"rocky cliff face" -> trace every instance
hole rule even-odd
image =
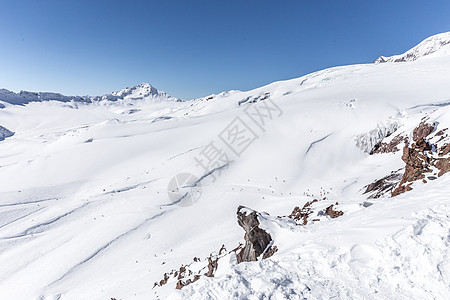
[[[408,132],[402,132],[397,135],[388,142],[382,141],[376,145],[370,154],[380,154],[391,153],[399,151],[398,146],[404,142],[402,157],[401,158],[405,165],[404,173],[401,175],[400,170],[394,171],[390,174],[366,186],[366,193],[370,195],[369,198],[377,198],[389,193],[393,196],[412,190],[412,186],[415,182],[421,180],[424,184],[429,180],[434,180],[438,177],[450,171],[450,140],[447,133],[448,129],[445,128],[438,131],[438,122],[428,122],[425,117],[416,128]]]
[[[411,190],[412,183],[417,180],[424,179],[425,175],[424,174],[432,171],[430,161],[430,152],[434,147],[425,139],[435,130],[435,125],[429,124],[423,122],[413,130],[413,142],[411,145],[407,142],[403,149],[402,159],[406,164],[404,173],[402,179],[398,188],[393,191],[392,196],[395,196],[404,192]]]

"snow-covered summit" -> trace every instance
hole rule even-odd
[[[446,32],[432,36],[426,39],[416,46],[409,50],[403,54],[391,56],[389,57],[381,56],[373,63],[396,62],[401,62],[414,61],[423,57],[428,56],[443,56],[450,55],[450,32]]]
[[[54,101],[68,102],[72,101],[79,102],[85,102],[90,103],[100,101],[109,101],[130,100],[134,101],[139,100],[172,101],[181,101],[179,98],[173,97],[162,91],[157,90],[156,88],[147,83],[143,83],[130,88],[128,87],[122,90],[113,92],[111,94],[107,94],[100,96],[66,96],[59,93],[47,92],[37,92],[21,91],[18,93],[13,92],[6,89],[0,89],[0,101],[12,104],[26,104],[31,102]]]
[[[138,85],[130,88],[130,87],[101,96],[91,98],[95,101],[102,100],[116,101],[119,100],[139,100],[144,99],[159,100],[182,101],[178,98],[173,97],[162,91],[157,90],[156,88],[147,83],[142,83]]]

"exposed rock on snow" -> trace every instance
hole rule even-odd
[[[239,106],[245,103],[257,103],[257,102],[265,100],[269,98],[270,96],[270,92],[266,92],[258,96],[252,97],[248,97],[244,99],[239,101],[238,104]]]
[[[200,260],[194,257],[194,261],[187,265],[181,265],[179,269],[173,270],[164,274],[162,279],[158,282],[154,282],[153,288],[157,287],[161,287],[169,283],[170,280],[176,280],[175,288],[180,289],[187,285],[188,285],[198,280],[201,276],[200,272],[204,269],[202,268],[201,270],[194,273],[190,267],[195,263],[201,262]]]
[[[421,122],[418,127],[416,127],[413,131],[413,141],[417,143],[418,142],[420,142],[426,139],[426,137],[434,131],[436,127],[436,124],[429,124],[425,122]]]
[[[0,126],[0,141],[2,141],[6,138],[11,136],[14,135],[14,132],[11,131],[2,126]]]
[[[268,233],[259,227],[260,223],[258,219],[259,213],[243,206],[239,206],[237,212],[238,223],[245,231],[245,246],[237,255],[238,263],[244,262],[257,261],[258,257],[262,256],[263,259],[270,257],[276,252],[276,246],[271,245],[273,240],[269,233]]]
[[[401,62],[414,61],[423,57],[429,56],[434,55],[432,56],[441,55],[445,55],[450,53],[450,32],[439,34],[429,37],[422,42],[413,48],[401,55],[396,55],[389,57],[380,56],[374,63],[397,62]]]
[[[329,206],[325,209],[325,215],[330,217],[331,218],[336,218],[343,215],[345,213],[342,211],[335,210],[333,209],[334,205],[333,204]],[[337,202],[336,205],[338,204]]]
[[[173,269],[169,272],[164,273],[163,278],[158,282],[154,282],[153,288],[157,287],[161,287],[165,285],[174,280],[176,281],[175,288],[179,290],[186,286],[191,284],[197,281],[203,276],[210,277],[214,277],[219,265],[219,260],[223,259],[232,253],[236,253],[238,250],[242,249],[242,243],[234,249],[229,252],[223,244],[218,253],[214,252],[212,253],[206,258],[202,260],[198,257],[194,257],[192,262],[186,265],[182,265],[177,269]],[[228,262],[224,262],[225,264]]]
[[[405,192],[411,190],[413,182],[422,179],[424,183],[426,183],[425,176],[426,173],[432,173],[436,168],[439,172],[438,176],[441,176],[449,171],[450,171],[450,158],[446,156],[449,152],[450,147],[448,142],[441,145],[435,144],[431,144],[428,140],[432,132],[434,132],[437,124],[430,124],[423,121],[414,129],[412,137],[413,142],[410,146],[407,142],[403,150],[402,160],[406,163],[404,175],[403,176],[399,186],[393,191],[392,196],[395,196]],[[442,132],[438,132],[440,137]]]
[[[437,123],[427,123],[427,117],[422,119],[421,123],[416,127],[412,131],[409,135],[404,132],[392,138],[388,142],[380,141],[372,150],[369,154],[380,154],[400,151],[397,146],[404,142],[402,159],[406,165],[403,175],[400,174],[399,170],[390,174],[367,185],[364,194],[370,194],[369,198],[377,198],[390,194],[396,196],[412,189],[412,186],[415,181],[420,180],[427,184],[427,179],[432,180],[437,178],[435,175],[441,176],[450,170],[450,159],[448,156],[450,149],[448,135],[446,134],[447,128],[443,129],[436,133]],[[412,139],[412,144],[408,141]]]
[[[399,171],[394,171],[390,174],[366,186],[366,190],[365,190],[364,194],[369,194],[369,198],[373,198],[373,199],[388,195],[390,196],[394,190],[398,185],[402,178],[402,173],[398,172],[401,170],[397,170]]]
[[[213,257],[212,253],[208,258],[208,272],[204,274],[205,276],[210,277],[214,277],[214,275],[218,267],[218,263],[219,257],[215,255]]]
[[[398,147],[401,143],[405,141],[405,137],[404,137],[400,135],[396,135],[392,140],[387,143],[382,141],[376,144],[372,150],[370,152],[371,155],[376,154],[391,153],[396,152],[400,150]]]
[[[306,225],[308,222],[308,217],[314,212],[311,206],[314,203],[319,201],[315,198],[314,200],[306,202],[302,208],[301,210],[297,205],[293,210],[292,212],[288,217],[290,218],[297,222],[300,221],[302,225]]]

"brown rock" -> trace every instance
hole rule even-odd
[[[435,125],[428,124],[423,121],[419,125],[413,132],[413,137],[414,143],[410,146],[406,144],[403,150],[402,160],[406,163],[405,170],[399,186],[392,192],[392,196],[396,196],[404,192],[411,190],[411,186],[414,181],[421,180],[426,184],[425,176],[424,174],[432,171],[432,166],[436,167],[439,170],[438,177],[450,171],[450,157],[441,157],[450,154],[450,144],[446,144],[439,147],[436,145],[431,145],[426,139],[435,128]],[[443,129],[436,133],[436,136],[442,136],[440,141],[438,143],[442,140],[444,133],[447,129]],[[438,155],[438,157],[432,149],[435,148]]]
[[[404,141],[405,141],[405,138],[399,135],[395,137],[388,143],[383,142],[379,142],[375,147],[371,150],[370,155],[377,154],[389,153],[393,153],[399,151],[399,150],[397,146]]]
[[[313,213],[311,206],[314,203],[319,201],[315,198],[314,200],[306,202],[302,208],[300,209],[299,207],[295,207],[291,213],[288,217],[296,221],[298,221],[302,220],[302,225],[306,225],[308,222],[307,218]]]
[[[334,205],[331,205],[327,207],[325,211],[325,215],[327,215],[331,217],[332,218],[336,218],[343,215],[344,214],[343,211],[341,211],[333,210]]]
[[[450,153],[450,144],[447,144],[442,147],[441,148],[439,152],[439,155],[442,156],[446,155]]]
[[[450,171],[450,158],[441,158],[436,161],[435,165],[440,171],[438,174],[439,177]]]
[[[413,134],[413,141],[416,142],[417,142],[426,138],[429,134],[433,132],[435,128],[435,125],[433,124],[429,124],[424,121],[422,121],[419,125],[419,126],[414,129]]]
[[[245,262],[256,261],[259,256],[263,254],[263,258],[269,257],[276,252],[271,245],[267,250],[267,248],[272,241],[272,237],[265,231],[259,227],[260,224],[258,219],[259,213],[255,211],[242,206],[238,206],[237,215],[238,223],[245,231],[245,245],[243,249],[237,254],[237,259],[238,263]]]
[[[209,258],[208,256],[208,272],[204,274],[205,276],[210,277],[214,277],[214,274],[217,269],[218,265],[218,258],[213,258],[213,257],[211,254]]]
[[[402,178],[402,174],[397,172],[400,172],[398,171],[393,171],[391,174],[380,179],[379,179],[372,183],[366,186],[366,190],[365,190],[364,194],[370,194],[369,198],[373,198],[375,199],[380,197],[388,193],[392,193],[392,192],[396,187],[398,185]]]

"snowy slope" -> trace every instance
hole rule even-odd
[[[446,56],[450,54],[450,32],[446,32],[432,36],[426,39],[422,42],[413,48],[403,54],[391,56],[390,57],[380,56],[374,63],[395,62],[401,62],[414,61],[421,58],[426,57]]]
[[[140,96],[154,94],[152,88],[140,86],[113,94],[125,101],[76,102],[46,101],[17,105],[6,104],[0,111],[0,124],[16,133],[0,143],[0,299],[262,299],[294,299],[355,298],[444,299],[450,290],[449,239],[449,172],[428,182],[414,181],[412,190],[395,197],[385,196],[368,200],[365,186],[395,171],[403,172],[402,151],[372,155],[368,153],[379,141],[390,141],[398,132],[409,136],[425,117],[440,130],[450,127],[450,55],[436,55],[402,64],[373,64],[336,67],[291,80],[278,82],[250,91],[232,91],[185,102],[132,100]],[[165,285],[153,287],[167,272],[193,262],[194,257],[201,258],[191,266],[200,270],[208,264],[206,258],[223,246],[230,251],[244,241],[244,232],[235,219],[239,204],[271,215],[262,224],[273,236],[278,252],[266,260],[237,264],[233,253],[223,257],[213,278],[204,277],[180,290],[175,289],[177,281],[173,276]],[[172,180],[179,173],[189,173],[200,179],[201,195],[192,202],[174,203],[167,193]],[[312,206],[315,220],[302,227],[285,218],[275,217],[289,215],[294,207],[324,197]],[[345,214],[334,219],[318,213],[331,205]],[[229,159],[206,163],[213,146]],[[237,127],[249,129],[245,138],[233,142],[229,138]]]

